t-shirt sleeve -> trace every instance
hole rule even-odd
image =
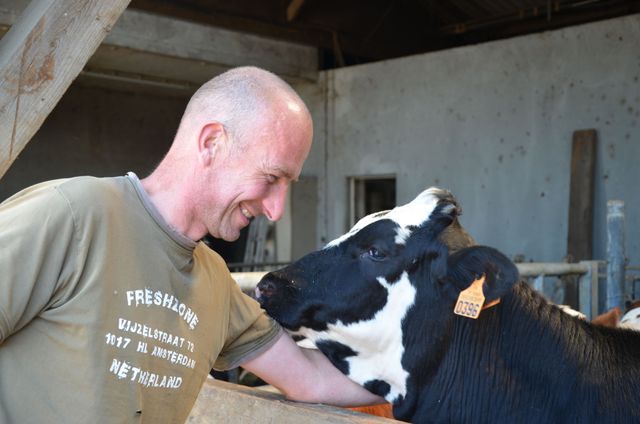
[[[254,358],[272,346],[277,340],[282,330],[278,323],[268,316],[256,301],[243,293],[235,282],[231,280],[230,311],[228,334],[222,351],[214,363],[214,370],[226,370],[234,368]]]
[[[2,273],[0,277],[0,344],[12,334],[18,331],[26,325],[43,310],[53,305],[62,285],[75,271],[74,263],[76,260],[73,249],[74,241],[74,225],[72,213],[67,201],[53,186],[41,187],[36,186],[17,194],[0,204],[0,269]]]

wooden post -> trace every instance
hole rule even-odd
[[[568,223],[567,255],[571,257],[573,261],[592,260],[593,232],[593,206],[596,150],[597,132],[592,129],[575,131],[573,134],[571,162],[569,212]]]
[[[0,41],[0,179],[41,125],[127,6],[130,0],[32,0],[8,32]]]
[[[571,159],[568,219],[567,250],[567,259],[571,262],[583,261],[592,259],[593,241],[593,221],[595,168],[597,133],[594,129],[587,129],[573,132]],[[566,276],[561,278],[563,295],[562,303],[568,304],[575,307],[584,301],[583,293],[579,293],[579,285],[575,276]]]

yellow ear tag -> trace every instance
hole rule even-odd
[[[454,309],[454,313],[461,316],[476,319],[480,315],[485,299],[482,288],[486,277],[483,275],[478,279],[474,280],[471,285],[460,293]]]

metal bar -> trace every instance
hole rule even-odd
[[[539,274],[534,280],[532,285],[534,289],[540,293],[541,293],[546,296],[546,294],[544,290],[544,281],[545,275],[543,274]]]
[[[231,274],[234,279],[243,291],[248,292],[253,292],[257,284],[260,280],[267,272],[236,272]]]
[[[598,271],[599,261],[582,261],[581,264],[585,264],[588,268],[588,272],[580,276],[578,284],[579,284],[579,310],[586,316],[589,321],[598,315]]]
[[[594,318],[602,312],[599,310],[600,306],[600,297],[599,276],[600,278],[599,269],[599,261],[589,261],[592,267],[591,274],[591,314],[593,318]]]
[[[624,229],[624,202],[620,200],[609,200],[607,204],[607,290],[606,309],[608,310],[616,306],[623,310],[625,309],[625,276]]]
[[[597,265],[598,261],[585,261],[577,263],[520,263],[516,264],[522,277],[533,277],[555,275],[578,274],[587,274],[592,272],[591,281],[595,280],[595,284],[591,282],[591,291],[593,294],[593,285],[597,291],[597,282],[598,275],[596,266],[594,273],[593,268],[592,262]],[[262,276],[267,273],[265,271],[257,272],[231,272],[234,278],[243,289],[253,289]],[[272,265],[280,265],[278,262]],[[597,292],[594,298],[597,299]]]
[[[584,262],[576,263],[549,263],[539,262],[537,263],[517,263],[516,265],[522,277],[534,277],[541,274],[550,275],[583,274],[589,272],[589,267]]]
[[[230,262],[226,264],[229,269],[234,269],[251,266],[255,268],[270,267],[283,267],[290,264],[290,261],[283,261],[281,262],[276,261],[272,262]]]

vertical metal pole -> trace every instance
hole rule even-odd
[[[607,294],[606,309],[609,310],[614,307],[619,307],[623,312],[625,309],[625,276],[624,229],[624,202],[619,200],[611,200],[607,202]]]
[[[533,288],[540,293],[546,296],[547,296],[547,293],[545,293],[544,284],[544,280],[545,276],[544,274],[540,274],[534,279],[533,284]]]
[[[579,263],[587,265],[588,271],[579,277],[579,308],[580,312],[584,313],[589,321],[599,314],[598,307],[598,261],[582,261]]]

